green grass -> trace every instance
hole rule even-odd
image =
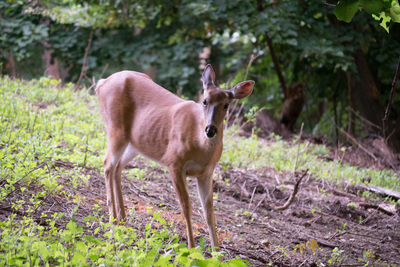
[[[329,150],[323,145],[317,145],[307,142],[296,142],[293,144],[276,137],[274,142],[265,143],[254,136],[250,138],[241,137],[237,135],[238,130],[234,128],[230,128],[225,132],[224,149],[220,162],[224,169],[228,167],[250,169],[257,169],[269,166],[273,167],[278,171],[304,170],[308,169],[317,178],[327,179],[339,183],[343,182],[360,183],[368,177],[371,184],[395,190],[400,192],[400,178],[397,174],[390,170],[376,170],[368,168],[361,168],[344,163],[339,160],[327,161],[322,159],[329,154]]]

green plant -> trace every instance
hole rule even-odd
[[[340,250],[339,248],[335,247],[332,251],[330,259],[328,261],[329,264],[336,265],[340,265],[343,261],[344,260],[343,256],[344,250]]]

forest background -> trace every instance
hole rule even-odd
[[[124,1],[78,1],[23,1],[1,0],[0,5],[0,74],[27,79],[36,78],[45,74],[61,80],[89,86],[99,79],[121,70],[128,69],[146,72],[158,83],[172,91],[190,98],[197,96],[200,85],[199,74],[206,61],[214,66],[218,80],[233,83],[244,78],[255,80],[257,85],[252,97],[246,102],[245,109],[253,112],[262,109],[278,119],[284,99],[291,98],[290,89],[293,84],[300,84],[304,98],[304,107],[295,125],[297,131],[303,121],[305,132],[322,135],[331,143],[343,142],[347,138],[343,131],[358,138],[382,136],[387,140],[391,151],[400,152],[400,94],[394,94],[387,124],[382,123],[400,53],[400,24],[400,7],[397,0],[351,1],[241,1],[237,0],[225,1],[202,0],[198,1]]]

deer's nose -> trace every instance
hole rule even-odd
[[[216,127],[212,125],[208,125],[207,127],[206,125],[205,132],[207,137],[210,138],[214,137],[217,132],[217,128]]]

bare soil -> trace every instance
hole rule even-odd
[[[376,197],[366,199],[359,197],[354,186],[332,184],[307,174],[300,185],[300,189],[292,204],[285,211],[277,211],[271,208],[285,203],[292,191],[296,180],[303,174],[283,173],[267,167],[263,169],[251,170],[236,169],[216,170],[214,189],[214,203],[221,249],[226,252],[226,259],[238,257],[245,259],[253,266],[324,266],[319,263],[332,266],[362,266],[367,263],[376,266],[400,266],[400,218],[399,209],[392,202]],[[175,193],[166,171],[157,167],[151,167],[146,160],[138,158],[126,168],[142,168],[146,170],[145,180],[123,176],[123,189],[126,208],[135,210],[128,216],[134,216],[136,225],[130,227],[139,227],[150,219],[145,207],[151,206],[155,210],[161,210],[164,218],[175,223],[176,230],[183,241],[186,242],[185,227]],[[74,215],[80,222],[92,213],[95,204],[99,205],[107,216],[105,205],[105,187],[102,174],[94,169],[85,169],[86,174],[90,174],[91,178],[88,185],[73,189],[68,184],[64,184],[64,190],[70,191],[82,198],[82,203]],[[76,205],[72,200],[60,195],[51,194],[43,197],[42,203],[35,212],[37,223],[46,224],[40,217],[41,212],[65,212],[67,220]],[[197,245],[202,235],[209,246],[207,226],[203,220],[194,179],[188,179],[188,185],[192,201],[194,229]],[[19,199],[16,193],[10,196],[8,203],[0,203],[0,220],[15,211],[8,204]],[[70,163],[57,162],[59,168],[74,168]],[[36,192],[41,190],[39,186],[31,185],[28,190]],[[24,216],[24,210],[17,211],[19,217]]]

